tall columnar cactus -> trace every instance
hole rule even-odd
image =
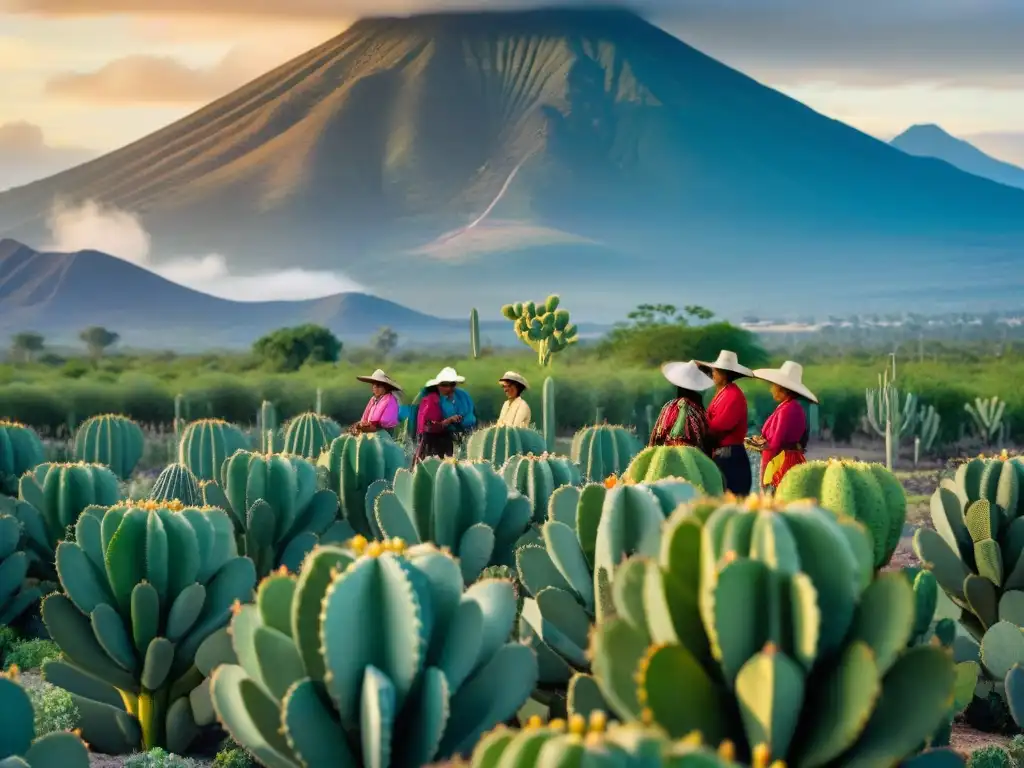
[[[538,523],[542,523],[547,515],[549,500],[554,491],[563,486],[579,485],[582,481],[580,470],[568,457],[552,455],[545,453],[539,456],[511,456],[501,469],[501,474],[509,488],[519,492],[530,499],[532,511],[532,519]]]
[[[198,479],[184,464],[170,464],[161,471],[150,493],[150,500],[157,501],[169,501],[176,500],[187,506],[202,506],[204,502]]]
[[[185,399],[183,395],[179,393],[174,397],[174,423],[175,445],[180,445],[185,422],[185,418],[184,414],[185,408]]]
[[[980,439],[987,445],[1005,438],[1003,431],[1006,403],[996,396],[989,398],[975,398],[974,403],[964,404],[964,410],[970,415],[975,430]]]
[[[144,435],[140,426],[125,416],[111,414],[95,416],[85,421],[76,432],[74,443],[75,456],[79,461],[106,465],[122,480],[128,480],[143,455],[144,447]]]
[[[480,356],[480,331],[478,309],[472,308],[470,314],[470,324],[469,328],[470,340],[470,349],[473,359],[478,359]]]
[[[612,475],[619,475],[624,472],[634,457],[641,451],[642,447],[634,432],[625,427],[608,425],[585,427],[574,435],[570,455],[571,459],[580,466],[584,479],[594,482],[600,481]]]
[[[261,405],[257,420],[257,425],[260,436],[260,453],[268,454],[276,452],[275,439],[278,429],[278,423],[276,410],[272,402],[264,400]]]
[[[26,503],[18,505],[16,514],[23,527],[26,550],[34,556],[32,571],[44,580],[55,580],[57,576],[54,564],[57,545],[68,538],[83,511],[90,506],[113,506],[121,497],[117,476],[103,465],[82,463],[72,464],[47,463],[38,465],[32,472],[23,476],[19,485],[19,497]]]
[[[90,768],[89,754],[86,746],[77,735],[67,732],[51,732],[36,739],[35,714],[30,697],[17,681],[17,669],[0,675],[0,710],[3,714],[3,726],[0,730],[0,765],[4,768]]]
[[[516,491],[511,491],[489,462],[460,462],[427,457],[412,470],[402,469],[394,476],[394,490],[386,490],[386,485],[380,482],[367,498],[367,507],[373,511],[378,536],[401,539],[411,544],[431,543],[449,550],[458,558],[465,582],[472,584],[488,566],[514,566],[514,546],[527,530],[531,521],[531,502]]]
[[[12,496],[17,494],[19,478],[26,472],[45,461],[45,452],[42,442],[34,430],[21,424],[8,421],[0,421],[0,493]]]
[[[188,424],[179,443],[178,462],[186,466],[199,480],[216,481],[220,476],[223,463],[238,450],[250,450],[250,440],[238,427],[219,419],[202,419]]]
[[[473,431],[466,444],[466,458],[472,460],[487,460],[497,467],[503,466],[508,459],[517,455],[539,455],[546,452],[546,443],[543,435],[535,430],[529,428],[492,426]]]
[[[889,379],[888,370],[879,376],[879,385],[877,389],[868,389],[865,393],[867,409],[865,421],[878,435],[886,438],[887,446],[887,466],[891,469],[898,456],[900,443],[907,437],[913,434],[919,414],[917,395],[908,392],[904,396],[901,405],[900,390]]]
[[[536,658],[529,649],[508,639],[516,616],[514,584],[501,578],[481,581],[464,590],[462,572],[453,558],[428,545],[405,549],[399,541],[371,542],[356,538],[349,549],[322,546],[310,554],[297,578],[277,575],[261,584],[255,605],[244,606],[232,621],[231,634],[240,664],[220,666],[214,674],[211,689],[216,714],[235,740],[265,765],[286,768],[313,766],[413,768],[457,755],[468,755],[484,732],[511,718],[527,699],[537,680]]]
[[[649,486],[589,484],[582,487],[567,486],[554,491],[549,502],[548,518],[541,528],[543,538],[538,543],[521,545],[515,553],[519,579],[529,597],[524,603],[519,632],[538,654],[541,687],[564,686],[575,673],[591,671],[586,647],[595,620],[608,616],[611,605],[611,586],[617,566],[627,555],[657,556],[661,543],[661,527],[666,517],[679,505],[691,501],[698,495],[697,488],[683,481],[663,480]]]
[[[327,471],[327,487],[338,495],[342,515],[355,532],[365,536],[379,538],[381,533],[374,527],[372,500],[366,496],[372,485],[388,485],[394,480],[396,472],[409,464],[404,449],[390,438],[385,431],[354,436],[346,434],[334,440],[321,455],[317,463]]]
[[[623,476],[624,482],[648,483],[671,477],[681,478],[697,486],[706,496],[719,496],[724,493],[724,482],[721,472],[712,459],[699,449],[688,446],[646,447],[632,459]]]
[[[569,311],[559,308],[559,296],[551,295],[542,303],[529,302],[506,305],[502,307],[502,313],[505,318],[513,322],[516,335],[525,344],[535,350],[538,356],[538,363],[542,366],[550,365],[552,356],[578,341],[578,327],[570,322]]]
[[[305,557],[318,543],[343,541],[354,535],[351,525],[338,519],[338,498],[334,491],[319,488],[318,469],[308,460],[288,455],[267,455],[238,451],[223,464],[221,484],[203,483],[204,503],[228,511],[234,526],[239,551],[254,561],[261,579],[279,566],[295,573]]]
[[[324,450],[329,446],[332,441],[341,436],[341,427],[332,419],[313,413],[306,413],[297,416],[288,423],[284,436],[283,453],[304,457],[316,461]]]
[[[811,498],[828,510],[855,518],[865,524],[872,536],[874,544],[874,564],[877,569],[887,564],[899,543],[906,517],[906,495],[903,486],[891,472],[881,465],[841,460],[807,462],[792,468],[784,477],[775,494],[782,503]]]
[[[31,559],[24,551],[20,551],[21,535],[21,525],[14,516],[0,512],[0,625],[10,625],[41,598],[41,591],[36,587],[31,587],[26,584]]]
[[[861,524],[805,503],[776,508],[742,508],[731,503],[712,511],[702,526],[695,509],[680,508],[662,532],[663,545],[657,559],[633,558],[618,568],[613,593],[617,616],[598,625],[591,648],[593,669],[607,701],[622,719],[658,724],[674,739],[698,731],[712,745],[728,739],[738,761],[765,767],[777,759],[796,767],[895,765],[917,752],[946,716],[956,680],[953,662],[946,649],[930,646],[908,648],[914,621],[914,595],[908,580],[899,573],[884,573],[873,579],[870,537]]]
[[[941,423],[941,418],[934,406],[930,405],[920,407],[918,414],[916,435],[920,441],[920,448],[926,453],[930,453],[934,447],[938,436]]]
[[[543,383],[542,392],[542,416],[543,434],[547,452],[554,452],[557,433],[557,428],[555,402],[555,383],[551,377],[546,377]]]
[[[201,725],[193,710],[189,695],[203,681],[194,664],[204,644],[228,623],[235,602],[251,600],[257,577],[251,560],[237,555],[230,518],[223,510],[190,508],[142,502],[106,509],[91,507],[83,513],[75,528],[75,542],[62,542],[57,549],[57,567],[64,594],[53,593],[43,601],[42,616],[51,636],[63,652],[62,660],[43,669],[48,679],[75,694],[86,699],[98,680],[118,690],[128,716],[117,720],[117,726],[145,750],[157,747],[184,754]],[[110,719],[117,718],[117,710],[111,706]]]

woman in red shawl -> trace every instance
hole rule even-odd
[[[758,369],[753,371],[754,377],[770,383],[773,397],[779,404],[763,425],[761,435],[748,441],[749,447],[761,452],[761,485],[763,490],[774,492],[787,472],[793,467],[806,462],[805,452],[809,436],[806,414],[799,400],[818,403],[816,396],[802,383],[802,366],[792,361],[786,361],[779,369]]]
[[[702,371],[709,374],[714,382],[716,391],[707,409],[708,425],[708,450],[724,477],[726,490],[739,496],[746,496],[750,494],[752,483],[752,473],[750,459],[744,446],[748,428],[748,407],[745,395],[735,382],[741,378],[753,376],[753,371],[739,364],[737,354],[728,350],[722,350],[714,362],[697,361]]]
[[[662,372],[666,379],[677,388],[676,397],[663,406],[653,427],[648,446],[691,446],[705,451],[708,426],[707,416],[700,393],[713,385],[712,379],[702,372],[693,361],[664,363]]]

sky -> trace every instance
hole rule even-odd
[[[337,34],[359,16],[481,6],[472,0],[0,0],[0,188],[40,178],[136,140]],[[1003,160],[1024,164],[1024,7],[1020,0],[764,0],[640,0],[633,4],[654,22],[708,54],[834,118],[886,140],[915,123],[936,123]],[[524,0],[490,1],[487,6],[545,5]]]

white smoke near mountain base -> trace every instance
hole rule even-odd
[[[242,301],[302,300],[346,292],[366,292],[364,288],[341,274],[330,271],[314,271],[296,268],[246,275],[231,274],[226,257],[220,254],[197,256],[183,255],[158,264],[151,259],[151,238],[137,214],[88,200],[79,205],[72,206],[60,201],[55,202],[48,219],[51,242],[44,249],[49,251],[64,252],[91,250],[103,252],[148,270],[178,284],[222,298]]]

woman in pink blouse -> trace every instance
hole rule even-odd
[[[779,369],[757,369],[753,371],[754,377],[772,384],[771,392],[778,405],[765,422],[760,436],[748,439],[747,445],[761,453],[761,476],[760,483],[764,491],[774,491],[790,468],[806,462],[805,452],[809,436],[806,417],[800,400],[818,403],[817,398],[802,382],[802,366],[792,361],[786,361]]]
[[[384,431],[393,436],[393,432],[399,422],[399,402],[395,393],[402,391],[399,385],[391,379],[381,369],[377,369],[370,376],[358,376],[357,380],[371,384],[372,396],[365,408],[361,420],[350,427],[349,432],[353,434]]]

